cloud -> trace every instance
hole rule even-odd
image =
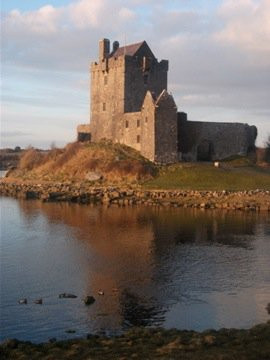
[[[124,35],[127,31],[132,33],[138,25],[135,12],[127,6],[125,0],[116,0],[114,3],[109,0],[80,0],[63,7],[55,7],[48,5],[36,10],[24,12],[17,10],[12,11],[2,18],[3,58],[3,62],[10,65],[19,66],[37,69],[49,69],[52,71],[62,70],[77,71],[85,71],[88,65],[87,63],[96,56],[96,44],[100,38],[106,37],[110,34],[116,37],[120,36],[120,40],[124,41]]]
[[[76,119],[76,113],[85,105],[88,112],[88,95],[89,63],[97,58],[98,39],[109,36],[113,40],[119,40],[120,44],[136,42],[145,39],[158,58],[170,59],[169,85],[181,109],[195,115],[200,119],[223,119],[226,112],[226,121],[231,114],[234,121],[242,121],[248,118],[251,123],[265,124],[262,131],[269,129],[270,58],[270,0],[225,0],[210,11],[194,6],[195,2],[181,1],[169,3],[161,0],[114,0],[76,0],[65,6],[59,7],[48,5],[36,10],[26,11],[14,10],[5,15],[2,22],[3,78],[4,85],[8,79],[11,90],[3,99],[13,106],[24,103],[30,108],[31,98],[41,110],[43,103],[48,120],[50,111],[53,120],[55,108],[59,111],[57,115],[62,126],[68,126],[64,119],[60,119],[60,110],[66,117],[66,103],[70,109],[74,106],[74,123],[83,119],[84,114]],[[38,84],[45,84],[46,89],[41,91]],[[27,84],[27,100],[23,90]]]
[[[135,18],[136,17],[135,12],[129,9],[130,8],[122,7],[119,11],[119,17],[124,20],[128,21]]]
[[[2,131],[1,134],[2,137],[18,137],[31,135],[31,133],[24,132],[20,131]]]
[[[4,31],[17,33],[19,31],[24,31],[36,33],[40,35],[51,33],[55,33],[57,30],[58,21],[61,15],[62,10],[57,9],[50,5],[42,7],[36,11],[22,13],[18,10],[12,10],[4,19],[4,23],[3,25]]]
[[[107,0],[97,0],[93,1],[87,0],[81,0],[75,3],[68,6],[66,10],[65,15],[71,19],[76,27],[80,28],[84,28],[95,27],[99,26],[103,16],[106,12],[107,6]]]
[[[230,0],[225,0],[219,12],[219,16],[224,22],[225,26],[221,31],[215,34],[215,38],[217,41],[221,41],[230,45],[239,47],[245,51],[254,52],[270,53],[270,4],[269,0],[255,1],[257,0],[240,0],[236,1]]]
[[[152,21],[158,31],[160,35],[161,33],[163,38],[168,36],[173,37],[181,35],[198,33],[196,32],[201,31],[205,32],[206,27],[200,14],[193,11],[189,11],[171,10],[164,12],[164,9],[159,8],[154,11],[153,10]]]

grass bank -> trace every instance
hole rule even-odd
[[[159,173],[156,177],[144,183],[144,188],[159,189],[174,189],[197,190],[235,190],[235,191],[260,189],[269,190],[270,188],[270,170],[261,168],[244,161],[230,161],[226,162],[221,162],[219,168],[214,167],[212,163],[182,163],[160,168]]]
[[[211,330],[200,333],[193,331],[189,331],[135,328],[127,332],[122,336],[109,338],[96,336],[88,336],[88,339],[80,339],[40,344],[33,344],[29,342],[21,342],[14,340],[7,341],[0,346],[0,351],[1,359],[6,360],[43,360],[77,359],[75,360],[94,359],[110,360],[115,359],[127,360],[134,359],[157,359],[214,360],[230,360],[234,359],[241,360],[266,360],[270,358],[270,321],[265,324],[258,325],[248,330],[226,329],[222,329],[218,331]]]
[[[199,190],[250,190],[259,189],[266,190],[270,189],[270,167],[263,168],[256,165],[256,159],[236,156],[220,163],[220,167],[214,167],[213,163],[180,163],[168,166],[159,166],[144,158],[135,150],[127,146],[119,144],[114,144],[108,141],[97,143],[70,143],[64,149],[56,148],[45,152],[31,148],[24,152],[16,168],[9,172],[9,177],[24,181],[35,182],[73,182],[104,186],[113,185],[127,185],[143,187],[145,189],[164,189]]]

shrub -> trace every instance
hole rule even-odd
[[[99,161],[98,159],[94,158],[90,159],[85,163],[85,168],[88,170],[94,170],[98,167]]]
[[[75,156],[81,147],[81,144],[78,142],[73,142],[75,143],[71,143],[66,146],[63,153],[56,159],[56,162],[55,167],[61,167],[73,157]],[[53,150],[52,150],[50,151],[55,151]]]
[[[29,148],[29,149],[25,151],[20,160],[19,164],[19,168],[23,170],[31,170],[35,167],[41,164],[44,158],[43,154],[39,151],[33,148]]]

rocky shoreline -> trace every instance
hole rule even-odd
[[[82,360],[85,359],[120,359],[124,360],[135,359],[168,359],[211,360],[222,359],[224,360],[235,359],[241,360],[270,359],[270,321],[265,324],[256,325],[250,329],[232,329],[208,330],[201,332],[173,329],[169,330],[161,329],[133,328],[119,336],[109,337],[89,334],[85,339],[76,339],[61,341],[56,341],[56,339],[52,339],[47,343],[35,344],[14,339],[7,340],[0,344],[0,356],[2,360],[15,359],[49,360],[70,359]]]
[[[35,183],[23,182],[7,178],[0,181],[0,195],[5,196],[9,196],[22,199],[38,199],[44,202],[51,202],[66,201],[84,204],[98,204],[124,206],[136,205],[177,207],[205,209],[217,209],[270,212],[270,191],[266,190],[230,191],[225,190],[221,191],[205,191],[183,190],[146,190],[141,187],[129,188],[110,186],[103,187],[99,186],[94,186],[88,183]]]

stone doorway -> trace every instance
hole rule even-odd
[[[204,140],[198,145],[197,150],[197,161],[212,161],[212,157],[214,152],[213,149],[213,143],[207,140]]]

